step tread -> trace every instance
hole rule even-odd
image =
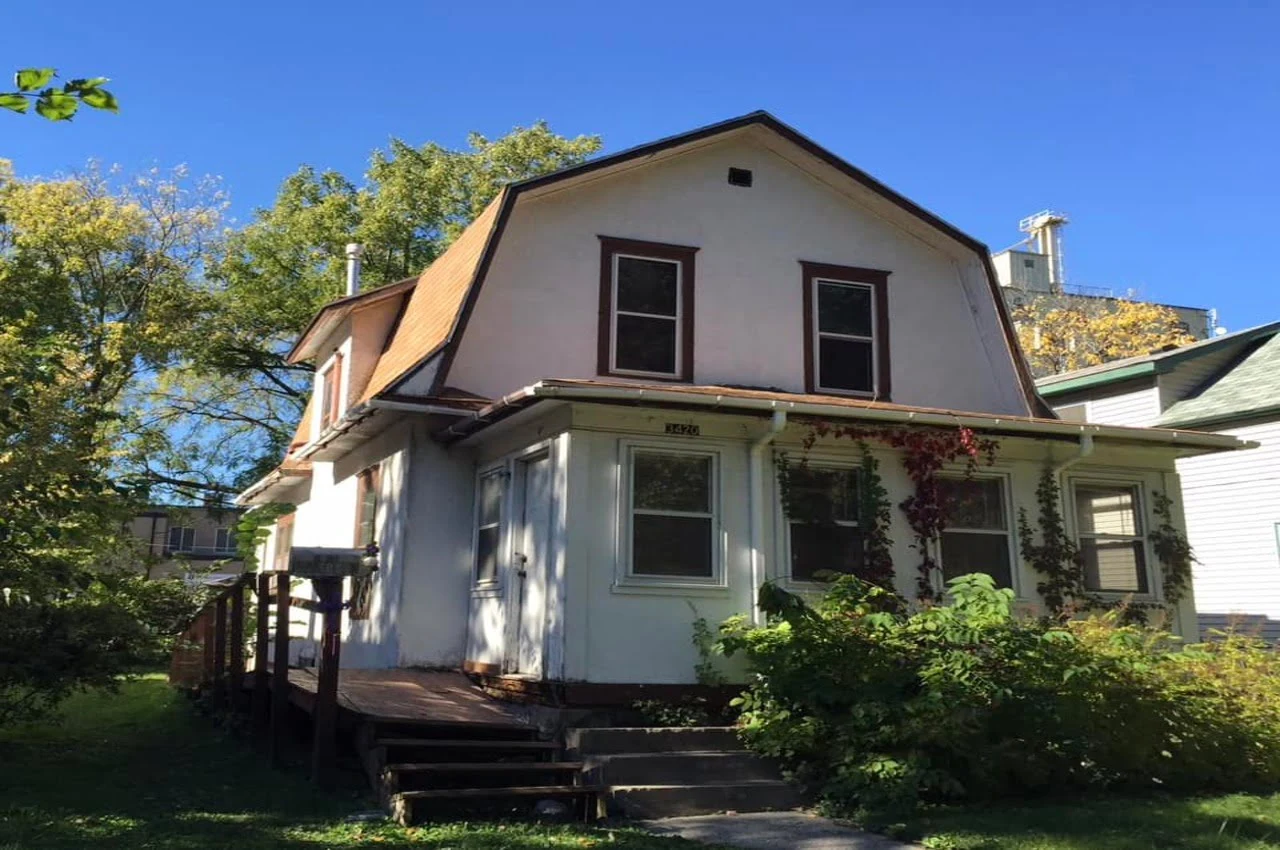
[[[730,759],[739,760],[748,758],[765,760],[769,757],[759,755],[745,750],[690,750],[688,751],[634,752],[618,753],[596,753],[590,754],[592,759],[608,760],[647,759],[667,759],[678,760],[691,758],[704,759]]]
[[[485,788],[439,789],[404,791],[395,794],[397,798],[404,800],[439,798],[555,795],[570,794],[595,794],[600,792],[600,787],[592,785],[553,785],[551,786],[517,786]]]
[[[386,765],[385,770],[395,772],[562,772],[584,769],[584,762],[511,762],[489,763],[399,763]]]
[[[794,787],[784,780],[776,779],[758,779],[756,780],[744,780],[732,782],[712,782],[700,784],[659,784],[643,785],[639,784],[625,785],[610,785],[606,787],[611,791],[635,791],[697,789],[701,790],[712,789],[728,789],[774,787]]]
[[[456,749],[470,748],[475,749],[515,749],[538,750],[559,750],[562,746],[556,742],[544,741],[512,740],[482,740],[403,738],[380,738],[375,741],[375,746]]]

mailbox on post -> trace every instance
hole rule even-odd
[[[360,577],[368,575],[377,569],[377,556],[369,554],[368,550],[354,548],[308,547],[293,547],[290,552],[288,572],[291,577],[314,579]]]

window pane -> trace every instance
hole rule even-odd
[[[615,367],[619,369],[667,374],[674,374],[676,370],[676,320],[626,315],[617,315],[616,320]]]
[[[870,342],[824,337],[819,339],[818,385],[822,388],[867,392],[875,390],[872,375],[872,346]]]
[[[502,488],[503,476],[499,473],[486,475],[480,479],[480,498],[479,525],[483,526],[495,524],[500,521]]]
[[[375,542],[376,526],[377,489],[371,476],[361,477],[361,501],[358,507],[360,520],[356,546],[365,547]]]
[[[638,575],[713,578],[712,537],[712,522],[710,518],[643,515],[633,515],[633,573]]]
[[[788,509],[790,518],[809,522],[858,521],[857,471],[850,469],[827,469],[807,467],[789,468],[789,502]]]
[[[818,283],[818,319],[820,331],[868,337],[872,335],[872,287],[826,283]]]
[[[711,491],[712,457],[696,455],[671,455],[648,452],[636,452],[633,458],[633,508],[704,513],[711,513]]]
[[[977,534],[951,531],[941,534],[941,548],[942,568],[944,580],[948,581],[959,576],[974,573],[985,573],[991,576],[999,587],[1011,587],[1011,570],[1008,539],[1004,534]]]
[[[617,257],[617,309],[623,311],[675,316],[677,312],[678,284],[678,265],[672,262],[624,257]]]
[[[499,527],[494,526],[487,528],[480,528],[477,534],[476,557],[476,582],[485,582],[495,580],[497,573],[497,559],[499,536]]]
[[[1081,553],[1084,565],[1086,590],[1095,591],[1111,591],[1145,593],[1147,589],[1144,546],[1142,541],[1121,541],[1101,539],[1085,539],[1080,541]]]
[[[1080,534],[1107,534],[1133,536],[1138,534],[1135,508],[1136,502],[1134,488],[1103,488],[1090,486],[1076,488],[1076,513]]]
[[[799,522],[791,522],[790,530],[791,577],[796,580],[808,581],[815,580],[817,573],[825,571],[848,573],[856,572],[864,563],[863,534],[855,527],[836,525],[821,525]]]
[[[954,478],[939,478],[939,501],[945,512],[949,527],[1002,530],[1007,528],[1006,512],[1004,508],[1002,483],[999,479],[985,478],[964,479]]]

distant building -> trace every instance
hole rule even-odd
[[[235,529],[242,512],[238,509],[195,506],[154,506],[133,519],[128,529],[139,542],[140,568],[153,578],[195,571],[206,571],[216,567],[217,572],[242,572],[244,565],[237,557]]]
[[[1067,223],[1067,217],[1060,213],[1045,211],[1021,220],[1019,228],[1029,236],[1017,245],[992,255],[992,261],[998,281],[1004,292],[1007,303],[1012,310],[1038,297],[1056,295],[1068,303],[1093,304],[1109,301],[1113,302],[1129,297],[1106,287],[1077,285],[1066,282],[1061,245],[1061,227]],[[1198,340],[1207,339],[1215,333],[1216,322],[1213,309],[1178,305],[1160,304],[1176,313],[1183,329]]]

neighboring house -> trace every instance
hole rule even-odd
[[[1194,569],[1194,587],[1201,628],[1220,628],[1232,620],[1258,626],[1269,639],[1280,639],[1280,321],[1149,356],[1132,358],[1040,380],[1040,391],[1065,420],[1209,431],[1259,443],[1257,450],[1184,459],[1178,462],[1189,539],[1199,562]]]
[[[947,576],[985,569],[1034,608],[1037,576],[1019,555],[1015,512],[1035,508],[1035,489],[1046,464],[1057,466],[1069,491],[1067,522],[1093,556],[1091,576],[1099,591],[1160,601],[1164,592],[1147,540],[1153,492],[1176,494],[1175,458],[1245,446],[1232,437],[1059,422],[1038,396],[1013,332],[986,247],[764,113],[753,114],[508,186],[421,276],[360,294],[356,269],[346,296],[323,308],[289,355],[316,368],[314,394],[283,463],[241,495],[242,504],[293,503],[260,552],[264,564],[285,567],[291,545],[348,547],[378,541],[382,566],[343,622],[343,664],[356,667],[448,666],[521,680],[629,684],[694,682],[693,619],[753,615],[757,588],[769,580],[797,590],[816,590],[815,574],[860,557],[858,450],[850,440],[819,439],[797,485],[834,517],[823,535],[784,516],[775,462],[780,453],[801,457],[814,420],[910,428],[968,426],[1000,440],[998,462],[970,482],[951,470],[952,529],[931,545]],[[915,595],[918,558],[904,514],[894,509],[891,529],[898,590]],[[895,505],[912,492],[898,452],[876,445],[883,483]],[[1185,599],[1172,626],[1194,634],[1193,606]]]
[[[236,508],[215,508],[199,506],[153,506],[133,519],[127,529],[138,542],[138,567],[152,579],[195,571],[204,572],[214,569],[220,573],[238,573],[243,571],[243,562],[238,559],[235,530],[243,510]]]

